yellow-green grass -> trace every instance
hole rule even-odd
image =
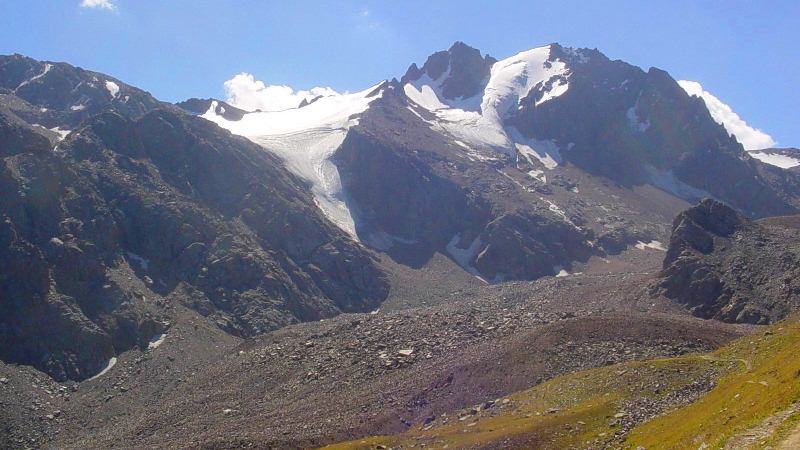
[[[329,449],[361,449],[425,444],[427,448],[464,448],[488,445],[504,447],[503,443],[546,449],[581,448],[602,448],[605,444],[632,449],[695,449],[705,444],[710,448],[723,448],[730,437],[743,433],[777,413],[785,411],[800,399],[800,323],[794,318],[739,339],[710,354],[630,362],[560,376],[533,388],[508,396],[510,401],[506,407],[498,406],[460,420],[457,414],[450,414],[447,424],[440,418],[428,429],[417,426],[404,433],[392,436],[378,436],[332,445]],[[691,404],[674,409],[634,428],[624,443],[614,442],[614,415],[624,412],[625,405],[633,401],[656,400],[686,387],[710,371],[716,381],[716,387]],[[792,413],[763,446],[778,442],[797,425],[798,415]]]
[[[730,363],[722,362],[696,355],[689,355],[684,357],[625,363],[561,376],[528,390],[507,396],[508,402],[459,420],[458,414],[452,414],[446,424],[441,419],[430,429],[415,427],[400,435],[371,437],[333,445],[327,449],[365,449],[379,446],[394,447],[425,443],[427,448],[461,448],[479,446],[511,439],[510,444],[529,445],[544,449],[580,448],[591,445],[598,446],[612,441],[618,428],[616,415],[625,413],[624,407],[630,400],[648,397],[656,400],[688,385],[708,371],[728,370]]]
[[[697,448],[705,443],[710,448],[722,448],[731,437],[758,425],[766,419],[790,407],[800,399],[800,324],[793,319],[773,326],[766,331],[739,339],[713,353],[711,357],[719,360],[740,361],[739,368],[721,377],[714,389],[694,403],[648,422],[636,428],[629,434],[628,443],[633,448],[640,446],[650,449],[676,449]]]

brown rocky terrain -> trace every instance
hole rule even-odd
[[[220,348],[198,347],[195,333],[209,331],[209,321],[175,303],[172,313],[183,311],[158,348],[126,353],[112,370],[97,379],[80,383],[67,405],[58,404],[61,419],[52,419],[60,434],[43,437],[63,448],[142,447],[306,447],[378,433],[394,433],[453,410],[488,401],[517,390],[528,388],[559,374],[635,359],[709,350],[748,330],[743,328],[678,316],[672,302],[639,297],[643,275],[602,275],[544,279],[537,282],[485,286],[439,305],[367,314],[346,314],[330,320],[287,327],[234,347],[223,334],[211,342]],[[167,375],[157,368],[163,366],[173,368]],[[192,361],[207,359],[200,368]],[[95,429],[90,440],[85,430]]]

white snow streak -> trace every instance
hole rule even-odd
[[[54,66],[50,65],[52,64],[46,63],[44,68],[42,72],[31,78],[20,83],[15,89],[16,90],[41,78],[47,74],[52,68]]]
[[[108,362],[105,368],[100,371],[99,373],[89,378],[87,381],[93,380],[98,378],[105,374],[113,368],[117,362],[117,358],[116,357],[112,357]]]
[[[640,132],[644,132],[649,129],[650,125],[649,119],[643,122],[641,120],[638,116],[637,112],[638,104],[638,100],[635,105],[628,109],[626,113],[626,116],[632,129]]]
[[[705,91],[700,83],[693,81],[681,80],[677,83],[690,95],[698,97],[702,99],[706,105],[713,119],[718,123],[724,126],[729,133],[733,134],[746,150],[755,150],[773,147],[777,144],[772,137],[759,129],[750,126],[737,114],[733,111],[731,107],[707,91]]]

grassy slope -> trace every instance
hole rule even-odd
[[[765,419],[788,408],[800,399],[800,322],[787,320],[755,335],[744,337],[708,355],[691,355],[675,358],[625,363],[561,376],[528,390],[511,395],[506,403],[473,413],[468,410],[440,417],[428,427],[415,427],[400,435],[374,437],[333,445],[330,449],[351,449],[418,445],[424,443],[429,448],[497,447],[576,448],[601,448],[607,445],[634,449],[640,446],[649,450],[697,448],[705,444],[711,448],[722,448],[730,437],[745,432]],[[623,444],[615,434],[630,416],[618,418],[614,416],[637,406],[646,411],[649,405],[669,403],[690,389],[693,381],[711,375],[716,379],[716,387],[693,403],[672,410],[632,429]],[[790,420],[778,430],[787,430],[795,421]]]
[[[739,369],[722,377],[711,392],[692,404],[640,426],[631,433],[629,440],[633,447],[673,449],[696,448],[704,443],[711,448],[722,448],[729,438],[759,424],[765,419],[788,408],[800,399],[800,323],[793,320],[783,322],[769,328],[767,332],[740,339],[714,353],[714,358],[746,361],[741,363]]]

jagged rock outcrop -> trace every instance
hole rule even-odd
[[[696,206],[680,214],[674,221],[672,237],[659,279],[653,287],[653,292],[662,294],[686,306],[697,316],[725,321],[763,324],[782,319],[800,306],[800,228],[800,217],[792,216],[751,221],[724,204],[706,198]]]

